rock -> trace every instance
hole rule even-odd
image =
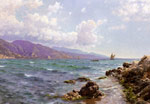
[[[77,81],[84,82],[90,81],[90,79],[86,77],[79,77],[77,80]]]
[[[64,83],[71,84],[75,84],[77,82],[74,80],[67,80],[65,81],[64,82]]]
[[[99,77],[98,79],[104,79],[108,77],[105,76],[101,76],[103,77]]]
[[[126,63],[128,62],[123,63],[123,68],[118,67],[117,69],[113,69],[106,72],[106,75],[109,76],[113,76],[118,79],[121,84],[122,85],[123,85],[126,91],[125,92],[126,97],[129,102],[136,104],[149,104],[150,102],[150,56],[145,56],[139,61],[135,61],[131,63]]]
[[[147,102],[143,100],[141,101],[142,100],[138,101],[137,100],[136,104],[150,104],[150,103]]]
[[[89,81],[91,82],[87,82],[87,84],[81,88],[81,90],[79,92],[80,95],[83,96],[90,98],[98,98],[103,96],[103,94],[99,91],[99,87],[95,82]]]
[[[101,99],[104,94],[99,91],[99,87],[95,82],[89,81],[91,82],[87,82],[87,84],[83,86],[80,90],[81,91],[76,91],[74,90],[68,93],[63,96],[62,97],[63,100],[79,100],[87,98],[97,98]]]
[[[73,90],[73,91],[66,94],[61,98],[64,100],[78,100],[82,98],[82,97],[79,93],[79,91],[77,91]]]
[[[108,76],[112,75],[113,76],[117,76],[114,74],[121,74],[121,70],[123,69],[117,68],[119,69],[114,69],[106,71],[106,76]]]
[[[146,100],[150,99],[150,85],[147,86],[142,90],[141,91],[138,95],[145,100]]]
[[[129,68],[131,64],[132,65],[133,64],[125,62],[123,64],[124,69],[125,68]]]

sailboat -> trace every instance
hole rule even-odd
[[[116,55],[112,53],[110,57],[110,60],[114,60],[115,56]]]

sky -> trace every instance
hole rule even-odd
[[[111,53],[115,53],[116,57],[125,58],[137,58],[150,54],[150,0],[0,0],[0,38],[10,41],[19,40],[26,40],[31,41],[35,43],[39,43],[51,47],[65,47],[75,49],[79,49],[88,52],[94,52],[99,54],[110,55]]]

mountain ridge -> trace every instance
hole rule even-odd
[[[86,54],[86,52],[82,53],[70,52],[59,51],[56,49],[51,48],[40,44],[35,44],[29,41],[23,40],[16,40],[12,42],[11,43],[6,41],[2,39],[0,39],[0,58],[5,58],[7,59],[12,58],[19,59],[17,58],[30,59],[37,59],[35,58],[40,59],[104,59],[108,57],[94,56],[96,55]],[[79,49],[78,51],[80,51]]]

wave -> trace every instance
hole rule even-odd
[[[0,68],[4,68],[6,66],[0,65]]]
[[[29,74],[23,74],[27,77],[33,77],[33,75]]]
[[[32,61],[30,61],[30,64],[34,64],[34,62]]]
[[[62,68],[71,69],[76,70],[80,69],[78,70],[84,69],[82,70],[86,69],[84,70],[91,69],[91,67],[84,66],[72,65],[65,65],[54,63],[50,64],[55,67]]]
[[[55,69],[47,68],[47,70],[52,71]]]

